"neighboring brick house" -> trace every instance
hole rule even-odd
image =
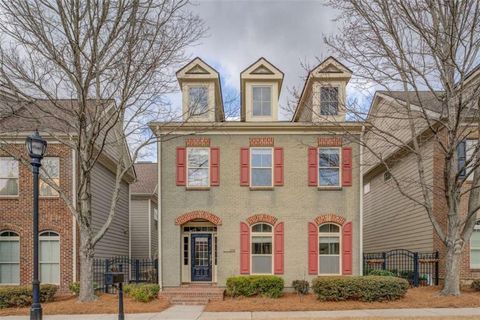
[[[423,198],[418,180],[418,172],[416,159],[412,153],[402,152],[393,146],[392,136],[405,143],[411,140],[411,133],[405,112],[405,104],[407,100],[412,101],[418,134],[421,138],[421,152],[425,169],[426,185],[432,188],[432,195],[431,199],[433,210],[441,224],[446,228],[446,207],[443,192],[443,172],[444,152],[429,132],[427,125],[419,109],[415,110],[419,105],[423,106],[432,119],[443,112],[434,93],[430,92],[390,92],[380,91],[375,94],[370,110],[368,122],[373,122],[378,129],[372,134],[366,132],[365,143],[388,161],[392,173],[412,197],[423,202]],[[439,273],[440,281],[444,276],[444,261],[446,254],[446,247],[436,234],[424,208],[401,194],[389,174],[367,148],[364,157],[364,199],[363,203],[364,221],[364,252],[379,252],[397,249],[405,249],[418,252],[433,252],[438,251],[440,256]],[[470,243],[466,245],[461,268],[461,279],[467,281],[480,277],[480,221],[471,238]],[[466,80],[465,85],[477,86],[480,79],[480,67],[477,67]],[[468,138],[457,151],[463,158],[471,156],[470,142]],[[465,214],[468,197],[461,200],[461,212]],[[391,135],[387,144],[379,130],[384,130]],[[437,136],[441,139],[445,139],[445,130],[440,129]],[[468,179],[465,184],[465,189],[472,184]],[[477,134],[472,134],[471,139],[477,139]],[[431,125],[437,128],[438,122]]]
[[[28,167],[18,162],[6,152],[0,152],[0,285],[31,284],[33,263],[32,209],[33,196],[32,173]],[[79,280],[79,234],[75,220],[65,203],[51,187],[40,180],[39,214],[40,248],[40,283],[51,283],[59,285],[61,293],[67,293],[69,284]],[[35,114],[34,107],[25,102],[18,102],[19,106],[13,115],[0,120],[2,144],[5,140],[10,144],[9,150],[17,155],[25,154],[25,138],[37,127],[42,135],[42,129],[53,128],[61,123],[45,115],[39,116],[34,124],[30,115]],[[129,183],[134,179],[133,175],[128,175],[122,183],[116,215],[110,228],[96,246],[96,257],[128,256]],[[114,156],[105,152],[93,169],[91,185],[92,189],[92,219],[96,231],[106,221],[115,181]],[[41,163],[70,198],[76,194],[76,151],[44,134],[48,143],[47,154]],[[3,92],[0,96],[0,109],[5,110],[18,103],[7,93]],[[73,101],[65,100],[60,103],[75,105]]]
[[[130,190],[131,199],[130,210],[130,257],[137,259],[154,259],[158,257],[158,234],[157,183],[158,176],[157,172],[158,164],[149,162],[139,162],[135,164],[136,181],[131,185]]]
[[[294,117],[291,121],[279,121],[279,99],[284,74],[263,57],[241,72],[241,121],[227,121],[224,116],[219,73],[197,57],[176,73],[183,95],[183,109],[187,122],[182,124],[154,122],[149,125],[158,137],[158,186],[160,253],[160,284],[163,289],[194,283],[211,283],[223,288],[228,277],[244,274],[274,274],[283,277],[288,288],[295,279],[311,279],[319,275],[361,275],[361,175],[359,161],[360,147],[348,139],[352,135],[360,139],[363,123],[345,121],[345,88],[351,76],[351,71],[334,59],[329,57],[310,73]],[[341,120],[340,125],[331,120]]]

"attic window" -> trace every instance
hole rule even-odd
[[[189,109],[190,115],[194,116],[198,116],[203,115],[207,112],[208,108],[208,91],[207,87],[203,86],[189,87]]]
[[[252,88],[253,98],[253,116],[271,116],[271,86],[255,86]]]
[[[338,113],[338,88],[336,87],[322,87],[320,91],[320,114],[323,115],[337,115]]]

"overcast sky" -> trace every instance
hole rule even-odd
[[[327,58],[331,53],[323,42],[322,35],[335,33],[337,29],[333,19],[336,15],[333,10],[325,6],[323,1],[286,0],[268,1],[252,0],[248,1],[212,0],[198,0],[194,2],[193,9],[205,22],[208,28],[207,36],[196,46],[190,49],[189,53],[192,57],[199,56],[221,73],[224,96],[234,91],[238,94],[241,71],[262,56],[284,72],[285,76],[280,99],[281,106],[285,105],[289,94],[287,89],[293,86],[302,87],[303,81],[299,78],[304,74],[299,61],[308,61],[311,65],[316,64],[316,58]],[[180,104],[180,95],[178,94],[171,98],[174,104]]]

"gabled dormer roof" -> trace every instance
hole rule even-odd
[[[330,56],[323,61],[309,72],[300,96],[298,102],[294,115],[291,122],[299,121],[300,116],[306,102],[305,100],[309,94],[312,84],[316,80],[343,80],[347,82],[349,81],[352,75],[352,71],[347,67],[341,63],[336,59],[334,57]]]
[[[194,82],[211,81],[215,82],[215,104],[217,109],[216,111],[220,116],[221,121],[225,120],[222,93],[221,87],[220,76],[219,72],[212,67],[200,58],[196,57],[186,65],[180,69],[176,73],[176,77],[181,87],[184,82]]]
[[[284,76],[284,73],[265,58],[261,57],[256,61],[243,70],[240,75],[241,86],[240,90],[241,90],[242,107],[241,108],[241,120],[245,121],[246,116],[245,103],[245,96],[246,92],[245,83],[248,81],[271,81],[278,82],[278,97],[280,94]]]

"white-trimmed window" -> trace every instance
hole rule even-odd
[[[208,187],[210,184],[210,148],[187,148],[187,187]]]
[[[323,115],[337,115],[338,113],[338,88],[336,87],[321,87],[320,90],[320,114]]]
[[[341,180],[340,174],[341,174],[340,168],[341,160],[341,152],[340,148],[332,147],[326,148],[319,148],[318,151],[318,168],[319,172],[318,177],[319,177],[318,182],[320,187],[339,187]]]
[[[60,161],[58,157],[45,157],[42,161],[42,166],[43,170],[48,174],[46,176],[41,170],[41,175],[48,177],[55,182],[58,187],[60,183]],[[59,196],[58,192],[44,181],[40,179],[39,188],[39,195],[43,197],[57,197]]]
[[[18,234],[14,232],[10,231],[2,231],[0,234],[0,284],[4,285],[9,284],[20,284],[20,239]]]
[[[43,283],[56,284],[60,284],[60,238],[58,233],[50,231],[46,231],[39,234],[39,261],[40,281]]]
[[[469,165],[467,167],[466,172],[467,172],[471,171],[474,166],[475,166],[476,160],[472,158],[474,154],[474,151],[476,147],[478,142],[477,143],[478,140],[471,139],[467,139],[465,145],[466,150],[465,153],[466,157],[465,161],[470,161]],[[472,181],[474,176],[473,172],[467,177],[467,181]]]
[[[341,272],[341,255],[340,257],[341,247],[340,226],[330,223],[319,225],[319,275],[339,275]]]
[[[11,157],[0,157],[0,196],[17,196],[19,193],[19,174],[18,161]]]
[[[480,269],[480,220],[478,221],[477,221],[470,239],[470,268],[473,269]]]
[[[272,101],[271,97],[272,93],[272,86],[252,86],[253,106],[253,116],[271,116],[272,112]]]
[[[250,156],[251,184],[252,187],[273,187],[273,148],[250,148]]]
[[[208,87],[204,86],[193,86],[189,88],[189,109],[190,115],[194,116],[205,115],[208,110]]]
[[[273,274],[273,228],[271,225],[264,223],[259,223],[251,226],[251,266],[252,274]]]

